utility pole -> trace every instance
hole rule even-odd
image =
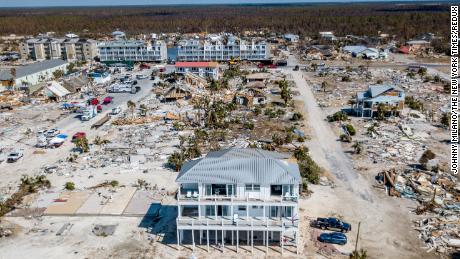
[[[360,229],[360,224],[361,222],[358,223],[358,228],[356,240],[355,245],[355,252],[357,252],[358,244],[359,235]]]

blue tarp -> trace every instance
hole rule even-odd
[[[65,139],[69,136],[65,134],[64,134],[60,134],[55,137]]]

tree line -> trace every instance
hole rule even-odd
[[[413,3],[402,5],[391,3],[381,4],[361,3],[357,4],[252,5],[175,6],[171,7],[148,6],[136,7],[102,7],[60,8],[32,8],[28,9],[14,8],[6,8],[0,9],[0,35],[10,34],[31,35],[41,32],[52,31],[62,34],[69,32],[75,32],[83,36],[96,36],[109,33],[117,28],[130,34],[160,32],[178,32],[182,33],[201,32],[237,32],[264,29],[283,33],[288,32],[308,36],[317,35],[318,31],[333,31],[340,36],[349,34],[374,36],[381,32],[388,33],[403,39],[409,39],[426,32],[431,32],[449,38],[449,4],[440,4],[434,5]]]

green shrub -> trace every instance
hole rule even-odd
[[[343,81],[341,82],[351,82],[352,81],[350,76],[346,75],[347,76],[343,76],[341,80]]]
[[[332,115],[327,116],[327,118],[329,122],[344,121],[348,120],[348,118],[347,114],[342,111],[339,111],[337,112]]]
[[[302,181],[303,189],[306,190],[307,182],[313,183],[318,185],[320,176],[323,171],[323,169],[316,164],[314,160],[310,157],[308,147],[300,146],[295,149],[294,153],[294,157],[298,160],[300,173],[303,180]]]
[[[256,116],[257,114],[257,116],[261,114],[262,112],[261,108],[257,106],[256,108],[255,106],[254,112]]]
[[[299,162],[299,168],[301,176],[309,182],[314,184],[318,184],[319,182],[320,176],[322,172],[322,169],[312,160],[310,156],[308,156],[307,159],[303,160]]]
[[[301,113],[297,112],[295,112],[292,117],[291,120],[294,121],[298,121],[303,119],[303,115]]]
[[[250,122],[246,122],[243,124],[243,128],[251,130],[255,129],[254,128],[254,123]]]
[[[351,136],[354,136],[356,133],[356,131],[352,124],[348,124],[345,126],[348,132]]]
[[[65,184],[65,188],[66,190],[70,190],[71,192],[71,190],[75,190],[75,184],[72,182],[66,182]]]
[[[352,139],[352,137],[346,134],[341,134],[339,138],[340,138],[340,141],[345,142],[351,143]]]
[[[407,96],[405,99],[405,104],[410,108],[414,110],[423,110],[423,106],[424,107],[422,102],[418,100],[411,96]]]

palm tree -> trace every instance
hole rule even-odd
[[[141,116],[146,116],[147,112],[147,110],[148,110],[146,105],[145,104],[141,104],[139,107],[141,114]]]
[[[76,148],[81,150],[81,152],[85,152],[83,153],[89,152],[89,146],[88,141],[86,137],[82,137],[78,138],[74,141]]]
[[[352,146],[352,147],[354,150],[355,154],[361,154],[363,148],[361,143],[357,141],[355,141],[355,142]]]
[[[285,80],[277,82],[279,87],[280,87],[281,91],[281,97],[285,103],[286,106],[288,103],[292,98],[292,96],[289,87],[288,82]]]
[[[321,90],[322,88],[323,92],[327,92],[326,91],[328,87],[328,82],[327,81],[323,81],[321,85]]]
[[[387,105],[386,105],[382,103],[380,103],[379,105],[378,103],[377,112],[377,119],[380,120],[384,120],[385,118],[386,112],[387,114],[388,109]]]
[[[129,100],[127,103],[127,106],[131,113],[131,117],[134,118],[134,110],[135,112],[136,105],[133,101]]]
[[[366,259],[367,257],[367,251],[362,249],[359,251],[356,250],[354,251],[350,254],[350,259]]]

